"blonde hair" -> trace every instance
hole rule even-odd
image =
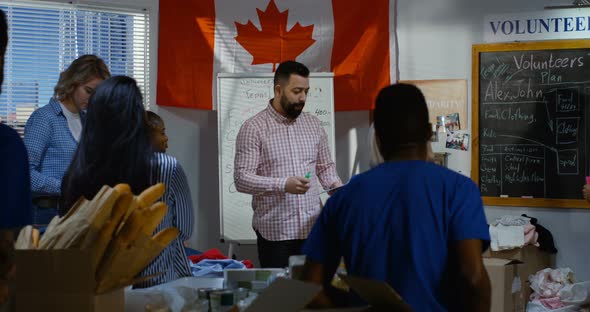
[[[94,55],[82,55],[72,62],[68,68],[60,74],[59,80],[54,89],[54,97],[61,102],[71,96],[77,87],[95,78],[108,79],[111,75],[108,68],[102,59]]]

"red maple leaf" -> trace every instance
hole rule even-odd
[[[287,32],[288,9],[280,13],[273,0],[271,0],[268,5],[265,11],[256,8],[261,27],[260,31],[249,19],[246,24],[242,24],[235,22],[238,34],[234,39],[253,56],[252,65],[272,63],[274,73],[276,64],[288,60],[294,60],[304,51],[316,41],[312,37],[314,25],[302,27],[298,22]]]

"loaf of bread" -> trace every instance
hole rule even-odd
[[[168,207],[162,202],[155,202],[165,194],[165,184],[159,183],[148,188],[135,197],[128,184],[119,184],[113,187],[103,186],[91,201],[81,197],[62,218],[55,216],[49,224],[44,235],[40,237],[38,230],[29,225],[21,230],[15,244],[16,249],[77,249],[90,250],[92,262],[90,265],[95,273],[96,293],[103,293],[138,282],[135,277],[179,235],[179,230],[173,227],[162,229],[155,235],[153,234],[167,214]]]

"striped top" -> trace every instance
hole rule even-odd
[[[311,114],[304,112],[293,121],[279,114],[269,102],[268,107],[246,121],[239,131],[236,141],[236,152],[234,162],[234,178],[237,190],[244,193],[252,194],[253,219],[252,226],[267,240],[276,241],[300,239],[306,239],[320,211],[319,188],[328,189],[341,182],[330,154],[327,136],[319,119]],[[312,173],[309,190],[304,194],[290,194],[285,192],[286,180],[291,176],[305,176],[308,172]]]
[[[192,276],[187,257],[184,248],[183,242],[191,237],[194,221],[193,210],[190,191],[185,173],[177,159],[169,155],[161,153],[155,153],[152,162],[153,174],[151,179],[153,184],[161,182],[166,185],[166,191],[161,200],[165,202],[168,207],[168,211],[162,222],[158,227],[155,232],[156,233],[165,228],[170,227],[177,227],[180,231],[178,238],[171,243],[139,276],[147,276],[163,272],[163,274],[142,283],[135,285],[136,288],[145,288],[172,281],[182,277]]]
[[[61,184],[62,178],[70,163],[77,147],[77,142],[70,131],[67,121],[59,102],[55,99],[51,98],[48,104],[36,110],[27,121],[24,133],[24,143],[27,148],[31,178],[31,190],[34,197],[42,195],[59,196],[61,192]]]

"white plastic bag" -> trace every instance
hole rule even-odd
[[[538,297],[542,297],[549,298],[558,296],[559,292],[567,285],[573,284],[574,280],[572,269],[564,268],[552,269],[548,268],[538,272],[535,274],[530,276],[529,280],[531,284],[530,286]]]

